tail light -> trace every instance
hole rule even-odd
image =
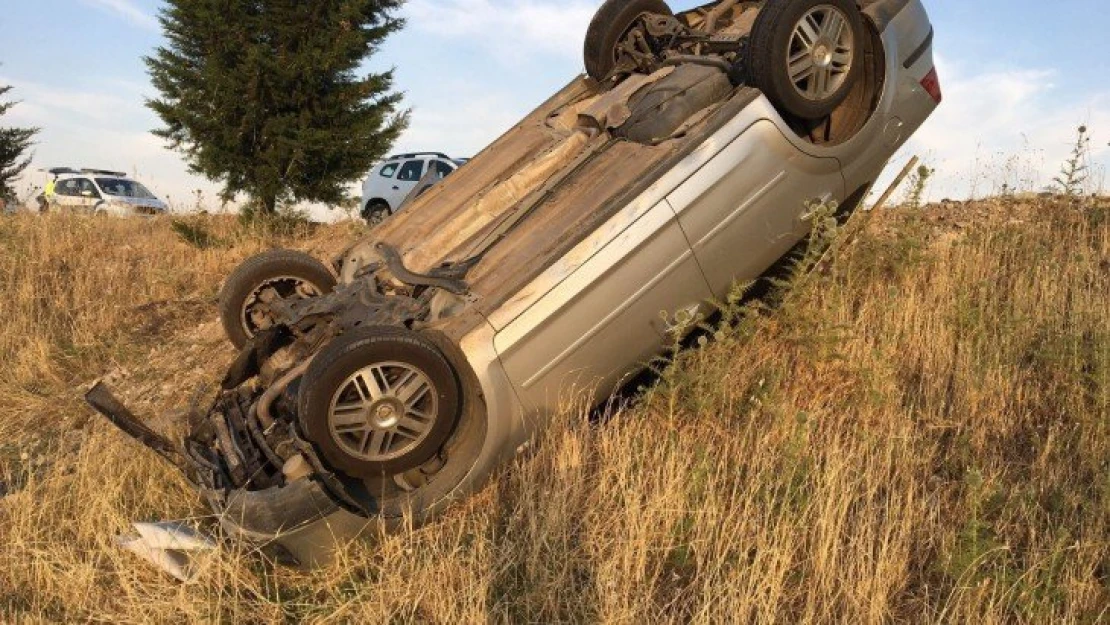
[[[943,101],[943,95],[938,73],[935,67],[921,80],[921,85],[924,89],[933,99],[938,105]]]

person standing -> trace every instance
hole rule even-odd
[[[38,196],[39,210],[40,213],[44,213],[48,211],[50,206],[55,200],[55,190],[58,177],[58,174],[52,172],[52,178],[47,182],[42,194]]]
[[[44,212],[49,209],[49,206],[55,202],[55,192],[58,175],[55,173],[47,183],[43,194],[45,199],[43,211]]]

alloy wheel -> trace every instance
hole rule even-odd
[[[800,95],[809,101],[822,101],[838,93],[850,75],[854,60],[855,42],[848,18],[839,8],[831,5],[819,5],[804,14],[794,28],[787,51],[787,65],[791,84]]]

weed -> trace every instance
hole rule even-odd
[[[1055,189],[1069,200],[1074,202],[1084,195],[1089,177],[1090,136],[1086,125],[1081,125],[1078,129],[1077,136],[1070,155],[1061,168],[1059,175],[1053,178]]]
[[[193,220],[192,222],[188,222],[181,220],[173,220],[171,223],[171,229],[184,241],[197,249],[204,250],[221,247],[224,247],[226,244],[210,232],[201,221]]]
[[[269,214],[258,211],[248,205],[241,210],[239,217],[239,223],[247,233],[260,236],[277,236],[281,237],[302,236],[309,234],[314,230],[315,226],[306,213],[291,206],[283,206],[275,213]]]
[[[931,168],[925,164],[921,164],[914,172],[910,179],[910,187],[906,204],[908,208],[916,210],[922,208],[926,190],[930,180],[935,176],[935,169]]]

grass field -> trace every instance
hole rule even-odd
[[[138,413],[155,415],[183,409],[201,384],[216,383],[233,354],[215,322],[214,298],[221,278],[249,254],[278,243],[324,255],[344,245],[354,225],[275,235],[246,231],[232,221],[199,222],[190,245],[166,222],[23,215],[0,218],[0,483],[0,622],[587,622],[1110,623],[1110,219],[1107,205],[1080,210],[1062,201],[999,201],[879,213],[772,311],[749,305],[701,348],[683,352],[636,404],[598,425],[574,411],[560,416],[530,456],[518,460],[478,495],[429,526],[350,548],[342,563],[308,575],[269,567],[247,550],[229,548],[206,564],[197,583],[179,585],[118,550],[112,540],[134,521],[201,516],[207,510],[172,471],[93,415],[80,401],[81,386],[105,374]]]

